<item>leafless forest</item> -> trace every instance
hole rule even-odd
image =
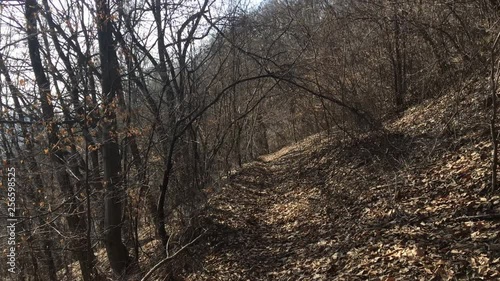
[[[500,27],[500,3],[496,0],[439,1],[435,0],[265,0],[261,3],[216,0],[0,0],[0,155],[3,178],[0,193],[1,280],[449,280],[494,280],[498,277],[500,240],[498,235],[500,206],[496,176],[498,62]],[[373,243],[357,239],[363,233],[380,233],[407,219],[409,225],[435,225],[431,214],[412,213],[411,195],[429,194],[422,211],[435,199],[462,193],[454,189],[433,195],[456,169],[462,175],[452,181],[462,187],[477,180],[466,192],[468,202],[489,202],[489,208],[442,214],[445,222],[461,224],[456,229],[489,230],[495,235],[479,242],[452,231],[441,240],[487,246],[477,257],[452,243],[447,249],[437,247],[435,253],[465,251],[463,267],[446,255],[431,261],[429,271],[425,265],[390,267],[387,253],[369,260],[379,268],[393,272],[346,274],[356,268],[350,253]],[[298,250],[283,254],[285,241],[237,240],[255,230],[258,235],[282,231],[264,227],[292,209],[288,200],[281,211],[262,211],[287,196],[283,182],[305,183],[309,186],[320,190],[307,202],[326,211],[318,230],[330,224],[337,234],[319,232],[329,266],[300,270],[307,261],[278,263],[308,247],[290,242]],[[242,218],[246,232],[223,231],[213,225],[232,222],[229,215],[214,215],[215,203]],[[235,250],[242,264],[217,269],[213,261],[231,253],[223,239],[242,242]],[[478,153],[472,169],[436,162],[468,155],[465,151]],[[434,258],[430,234],[414,248],[415,259]],[[264,251],[274,247],[266,262],[284,270],[273,275],[258,261]],[[350,228],[341,219],[348,218],[351,224],[370,218],[374,219],[365,229]],[[429,167],[448,167],[451,171],[422,172]],[[283,190],[267,198],[270,187],[280,185]],[[384,216],[368,213],[384,205]],[[314,220],[314,216],[297,217],[297,222]],[[381,205],[373,203],[386,198],[395,200]],[[366,197],[359,191],[385,194]],[[349,244],[338,237],[348,232]],[[313,226],[296,230],[298,234],[309,231]],[[477,264],[488,264],[488,269],[477,269]],[[423,185],[430,191],[415,192]],[[387,211],[397,205],[397,211]]]

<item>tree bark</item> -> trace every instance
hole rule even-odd
[[[492,112],[490,122],[490,126],[492,142],[492,157],[491,170],[492,174],[491,181],[491,190],[494,191],[497,189],[497,178],[498,156],[498,142],[496,126],[497,112],[497,77],[497,70],[495,69],[496,61],[496,55],[495,51],[500,38],[500,33],[498,33],[492,47],[491,54],[491,64],[490,81],[490,85],[492,104]]]
[[[64,152],[59,145],[58,127],[54,121],[54,110],[51,97],[50,88],[50,83],[45,74],[40,54],[40,45],[37,36],[37,20],[36,16],[38,8],[38,4],[36,0],[27,0],[25,3],[25,15],[27,23],[28,47],[31,62],[35,76],[36,83],[39,89],[42,109],[42,120],[47,128],[50,152],[50,158],[56,169],[56,178],[62,192],[68,201],[68,211],[67,220],[70,231],[78,237],[69,242],[74,250],[74,256],[79,262],[81,269],[83,280],[88,281],[95,280],[96,273],[93,265],[94,259],[93,253],[88,253],[86,238],[80,235],[85,232],[86,226],[85,219],[76,214],[77,208],[74,199],[74,192],[70,177],[64,167]]]
[[[122,88],[116,51],[113,44],[112,28],[110,11],[106,0],[96,0],[97,14],[97,24],[100,59],[102,77],[101,78],[101,83],[103,99],[104,115],[101,121],[102,139],[102,150],[104,177],[105,199],[104,230],[104,241],[109,261],[114,273],[120,276],[124,276],[131,260],[127,249],[123,242],[121,233],[123,208],[122,203],[125,197],[125,192],[123,188],[123,180],[121,172],[121,160],[120,149],[117,137],[117,117],[115,111],[115,107],[119,102],[117,99],[121,97]]]

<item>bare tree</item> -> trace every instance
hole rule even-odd
[[[27,24],[27,37],[30,59],[31,63],[39,91],[39,98],[42,110],[42,119],[46,127],[49,149],[50,158],[56,169],[56,175],[59,186],[68,201],[68,211],[67,220],[70,230],[77,236],[85,232],[86,226],[85,218],[83,218],[76,213],[78,207],[75,201],[75,192],[74,187],[71,182],[70,176],[65,168],[65,153],[67,153],[61,145],[60,140],[57,134],[59,129],[55,119],[53,103],[51,93],[50,83],[46,75],[40,54],[40,45],[37,36],[38,35],[36,14],[39,8],[36,0],[28,0],[25,4],[25,13]],[[71,243],[74,248],[75,255],[79,262],[84,280],[92,280],[94,273],[93,261],[88,258],[93,256],[87,253],[88,250],[85,238],[80,236]]]

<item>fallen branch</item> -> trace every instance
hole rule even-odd
[[[470,216],[462,216],[455,219],[455,221],[463,221],[482,220],[500,220],[500,213],[497,213],[493,214],[485,214]]]
[[[204,232],[178,250],[173,254],[170,256],[168,256],[159,262],[148,271],[140,281],[145,281],[159,268],[164,264],[169,261],[176,257],[179,254],[193,244],[205,233],[206,233],[206,229]]]

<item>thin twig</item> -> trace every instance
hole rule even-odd
[[[500,220],[500,213],[494,213],[492,214],[485,214],[469,216],[462,216],[455,219],[453,220],[458,221],[464,221],[483,220]]]
[[[159,262],[148,271],[140,281],[145,281],[159,268],[164,264],[169,261],[176,257],[177,255],[193,244],[202,236],[206,233],[206,229],[204,232],[188,243],[186,244],[172,255],[165,258]]]

